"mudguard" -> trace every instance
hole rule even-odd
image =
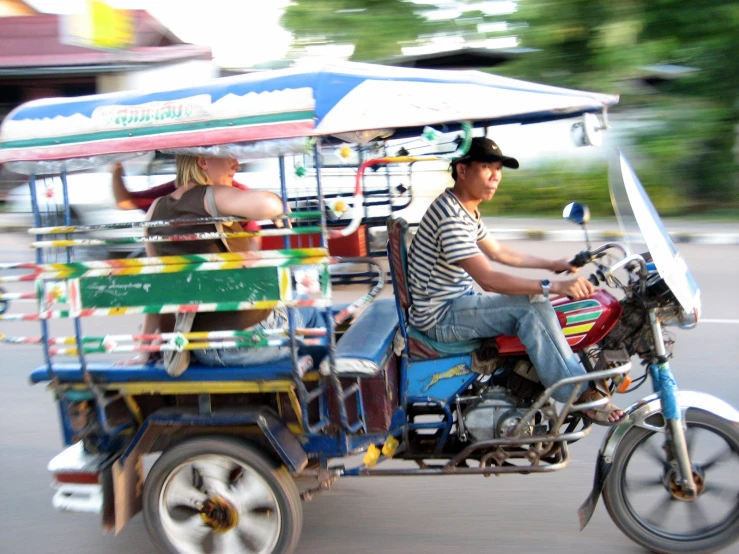
[[[591,519],[612,466],[614,455],[623,437],[634,427],[640,427],[651,429],[656,429],[645,421],[650,417],[663,411],[658,394],[653,394],[638,401],[624,410],[627,415],[623,422],[610,429],[603,442],[597,459],[593,487],[590,494],[578,511],[582,531]],[[678,391],[676,394],[677,404],[683,415],[689,409],[696,409],[706,411],[726,420],[739,424],[739,412],[729,404],[709,394],[691,391]]]

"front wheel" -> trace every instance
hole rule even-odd
[[[687,553],[710,552],[729,546],[739,537],[739,485],[735,477],[739,474],[739,426],[707,412],[690,409],[685,416],[687,445],[698,493],[694,499],[686,497],[677,483],[678,472],[667,447],[662,415],[658,413],[648,420],[648,428],[634,427],[623,437],[614,456],[613,466],[604,487],[603,498],[611,518],[622,531],[633,540],[646,548],[659,553]]]
[[[154,542],[164,551],[175,554],[209,553],[214,554],[291,554],[296,547],[302,527],[302,507],[299,494],[294,482],[285,468],[280,468],[259,449],[231,438],[199,438],[184,442],[163,453],[152,467],[146,480],[143,498],[143,510],[146,527]]]

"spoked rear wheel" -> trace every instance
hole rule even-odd
[[[655,552],[666,553],[710,552],[729,546],[739,537],[739,483],[736,478],[739,473],[739,426],[706,412],[690,409],[686,415],[686,439],[698,493],[695,498],[688,498],[682,491],[677,481],[678,472],[667,451],[665,433],[657,429],[633,428],[624,436],[614,456],[614,464],[605,485],[603,495],[608,512],[620,529],[634,541]]]
[[[302,508],[298,491],[286,469],[278,467],[257,448],[230,438],[198,438],[180,444],[163,453],[150,470],[144,489],[144,516],[147,529],[154,542],[166,552],[181,554],[289,554],[296,548],[302,525]]]

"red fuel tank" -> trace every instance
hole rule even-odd
[[[564,297],[553,298],[551,301],[568,342],[574,351],[580,350],[596,344],[615,326],[622,314],[622,308],[618,300],[606,291],[600,289],[591,297],[584,300],[574,301]],[[496,340],[500,355],[516,355],[525,353],[525,348],[517,336],[498,336]]]

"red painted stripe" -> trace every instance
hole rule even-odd
[[[67,158],[87,157],[97,155],[123,153],[166,148],[180,148],[201,146],[206,143],[212,145],[246,141],[265,140],[310,136],[315,127],[313,121],[300,121],[295,122],[247,127],[241,127],[213,130],[120,139],[96,141],[48,147],[13,149],[4,151],[0,150],[0,162],[55,160]]]

